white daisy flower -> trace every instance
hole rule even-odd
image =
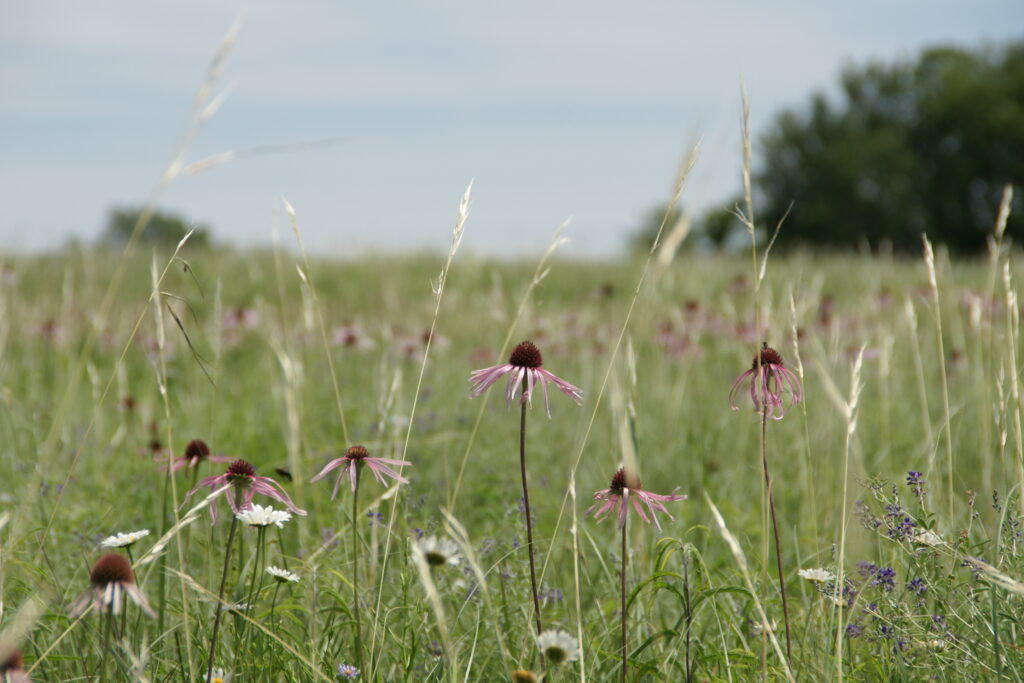
[[[822,568],[818,568],[816,569],[802,569],[798,571],[798,575],[802,578],[815,583],[825,583],[834,580],[835,576],[830,572]]]
[[[282,583],[287,582],[297,583],[300,579],[298,575],[285,569],[279,568],[275,566],[268,566],[266,569],[267,573],[271,574],[277,581]]]
[[[127,533],[118,533],[108,537],[101,541],[101,546],[107,548],[126,548],[131,546],[137,542],[142,538],[150,534],[148,528]]]
[[[424,560],[429,567],[433,568],[446,565],[457,566],[460,561],[457,544],[447,538],[439,538],[435,536],[429,536],[418,541],[414,546],[414,552]]]
[[[552,664],[559,665],[575,661],[579,655],[579,648],[577,640],[566,631],[559,629],[555,630],[545,630],[536,638],[538,646],[544,658]]]
[[[221,668],[214,668],[207,680],[210,683],[230,683],[232,676],[223,669]]]
[[[273,524],[282,529],[284,522],[288,521],[292,518],[292,514],[288,511],[284,510],[277,510],[270,506],[262,506],[258,504],[252,504],[250,508],[241,511],[236,514],[237,519],[247,524],[252,527],[267,527]]]
[[[934,532],[929,530],[922,530],[913,538],[916,543],[932,547],[937,547],[943,544],[942,538]]]

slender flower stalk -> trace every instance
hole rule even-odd
[[[628,633],[627,574],[628,555],[627,540],[627,524],[625,521],[621,526],[621,559],[620,584],[621,641],[622,682],[626,683],[628,672]]]
[[[661,512],[674,519],[665,507],[664,502],[684,500],[687,496],[674,494],[656,494],[643,490],[639,476],[621,467],[612,478],[609,488],[594,493],[594,499],[598,501],[587,510],[586,514],[592,514],[598,520],[611,511],[615,511],[621,533],[621,558],[620,581],[622,682],[626,681],[628,673],[628,634],[627,575],[628,551],[626,530],[630,505],[643,521],[654,524],[661,531],[657,513]]]
[[[348,448],[344,455],[329,462],[311,481],[316,482],[337,468],[341,467],[332,492],[332,501],[336,498],[340,485],[347,473],[353,495],[351,521],[352,556],[353,562],[352,594],[355,623],[355,636],[354,643],[358,668],[363,667],[361,637],[361,609],[359,597],[359,554],[358,529],[356,525],[358,514],[359,475],[363,465],[367,467],[381,484],[387,485],[387,477],[399,483],[409,483],[408,479],[393,468],[412,465],[410,461],[376,457],[372,457],[364,446],[355,445]]]
[[[761,349],[754,357],[751,368],[739,376],[730,389],[729,397],[730,407],[734,410],[739,410],[735,400],[739,389],[745,381],[749,380],[749,393],[755,408],[760,415],[761,429],[760,447],[763,472],[772,526],[786,633],[786,658],[792,660],[790,626],[788,616],[788,605],[772,482],[769,470],[767,450],[767,419],[782,420],[785,412],[783,393],[789,392],[791,405],[800,403],[803,397],[803,388],[798,377],[785,367],[780,354],[764,341]]]
[[[238,526],[238,514],[232,516],[232,520],[226,545],[222,574],[215,611],[215,618],[210,643],[206,681],[212,678],[216,644],[224,605],[223,601],[229,569],[234,537]],[[240,506],[244,493],[244,489],[238,488],[232,492],[235,498],[232,507]]]
[[[519,449],[520,459],[520,468],[527,533],[527,545],[528,551],[532,594],[536,628],[539,635],[543,630],[536,576],[535,559],[532,526],[532,515],[529,496],[528,483],[526,467],[526,454],[525,450],[527,401],[522,401],[521,408]],[[524,399],[527,393],[526,380],[525,376],[522,380]]]
[[[305,511],[294,505],[288,495],[272,478],[255,475],[255,467],[246,461],[239,459],[231,463],[224,474],[204,479],[186,495],[186,500],[200,488],[207,487],[215,490],[230,484],[228,500],[233,513],[225,553],[224,564],[215,612],[214,626],[211,637],[207,669],[208,680],[212,674],[216,645],[223,608],[223,602],[233,544],[239,520],[239,514],[249,510],[253,507],[253,498],[256,493],[267,496],[285,504],[292,513],[302,516],[306,515]],[[210,501],[212,518],[217,520],[217,497]],[[277,519],[266,523],[277,523]]]
[[[543,630],[536,576],[536,564],[533,540],[532,517],[529,495],[526,465],[526,418],[528,405],[532,405],[533,388],[538,384],[543,391],[546,414],[551,418],[548,390],[549,382],[578,404],[582,403],[582,393],[580,389],[543,368],[543,358],[538,348],[531,341],[523,341],[514,348],[507,363],[473,371],[470,379],[472,396],[476,398],[505,375],[509,375],[505,392],[506,404],[509,405],[521,389],[520,431],[519,444],[520,468],[527,533],[527,543],[536,629],[539,635]]]
[[[363,666],[361,635],[361,608],[359,596],[359,560],[360,552],[356,522],[358,515],[358,469],[353,464],[350,469],[354,476],[353,483],[352,512],[351,523],[353,559],[352,596],[355,621],[355,645],[357,668],[361,670]]]

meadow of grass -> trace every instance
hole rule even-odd
[[[311,262],[289,253],[188,252],[179,260],[78,250],[4,260],[0,296],[0,426],[0,648],[18,647],[33,680],[204,680],[231,514],[187,514],[208,490],[183,503],[196,478],[222,474],[225,464],[207,463],[169,475],[159,462],[199,437],[217,453],[248,459],[310,513],[262,533],[240,525],[227,577],[226,608],[213,665],[240,680],[338,680],[338,665],[360,663],[360,680],[505,680],[518,668],[555,680],[614,680],[621,675],[619,604],[620,537],[614,522],[583,515],[620,464],[636,470],[649,491],[686,494],[658,530],[633,518],[629,524],[630,680],[838,680],[974,680],[1021,677],[1022,557],[1020,346],[1014,272],[1005,249],[990,261],[951,262],[939,250],[934,289],[923,258],[772,255],[761,291],[757,324],[750,258],[682,254],[668,267],[552,260],[538,278],[535,265],[456,256],[438,299],[442,257],[429,255]],[[527,454],[543,621],[579,639],[580,659],[557,668],[538,657],[519,481],[517,405],[507,410],[498,388],[471,400],[469,371],[505,361],[512,344],[533,339],[550,370],[584,390],[582,407],[553,391],[550,421],[536,402],[528,417]],[[803,380],[806,398],[765,430],[788,594],[792,658],[784,663],[784,625],[761,473],[759,417],[743,393],[738,413],[729,409],[728,390],[763,342],[768,341]],[[93,610],[73,619],[68,610],[87,588],[103,537],[141,528],[152,532],[130,548],[138,584],[159,616],[151,619],[130,603],[117,619]],[[332,503],[333,480],[309,482],[324,464],[357,443],[377,456],[411,460],[407,485],[386,488],[363,471],[356,514],[361,651],[356,653],[351,492],[345,482]],[[429,569],[413,561],[416,538],[433,536],[454,540],[461,562]],[[270,564],[298,574],[295,584],[259,578]],[[818,583],[797,574],[816,567],[835,577]],[[118,265],[126,276],[103,303]],[[153,273],[171,264],[154,298]]]

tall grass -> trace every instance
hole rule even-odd
[[[85,589],[101,536],[137,528],[161,529],[165,471],[153,462],[152,440],[178,449],[197,436],[279,478],[276,468],[308,475],[356,441],[412,460],[407,487],[361,491],[362,578],[373,577],[373,599],[364,603],[368,654],[363,676],[381,680],[494,680],[539,663],[532,635],[532,602],[518,507],[515,422],[498,401],[482,408],[467,397],[468,372],[493,362],[509,339],[533,338],[559,373],[585,389],[588,411],[554,400],[531,480],[545,624],[570,630],[582,640],[583,660],[554,673],[562,679],[606,680],[618,675],[618,535],[582,516],[591,491],[607,487],[607,473],[626,458],[617,407],[596,402],[604,376],[630,388],[632,438],[646,483],[691,494],[662,533],[634,524],[630,542],[630,662],[641,679],[685,678],[687,625],[695,679],[742,680],[761,676],[761,635],[781,621],[781,600],[763,558],[757,413],[730,413],[725,393],[758,344],[750,333],[753,290],[743,259],[682,255],[633,299],[643,264],[547,261],[542,279],[534,265],[461,258],[446,271],[444,300],[431,288],[442,260],[431,256],[339,262],[272,253],[188,252],[189,273],[172,266],[162,277],[162,313],[135,323],[152,290],[151,254],[122,259],[101,251],[4,258],[2,361],[2,511],[11,520],[0,529],[3,647],[17,645],[38,680],[66,680],[97,670],[104,646],[97,614],[70,621],[65,608]],[[943,260],[937,299],[923,260],[777,256],[759,294],[765,310],[762,333],[798,351],[808,401],[772,428],[773,476],[793,630],[793,675],[799,679],[973,679],[1021,675],[1019,598],[967,559],[976,556],[1013,581],[1024,578],[1018,479],[1016,369],[1020,350],[1016,324],[1013,253],[1002,249],[997,264]],[[216,668],[238,660],[273,680],[330,680],[350,655],[352,551],[336,539],[346,531],[349,500],[307,482],[284,484],[311,515],[267,536],[267,563],[289,566],[302,580],[279,591],[272,620],[270,582],[250,610],[226,612]],[[154,604],[163,579],[163,627],[129,610],[126,634],[113,648],[120,677],[196,679],[205,663],[228,521],[211,526],[204,507],[172,516],[165,539],[139,543],[137,579]],[[454,536],[464,563],[423,573],[408,552],[419,532]],[[256,564],[254,536],[242,528],[225,602],[241,602]],[[908,334],[902,301],[931,323],[941,307],[944,359],[935,339]],[[863,347],[856,429],[850,429],[848,376]],[[702,493],[712,499],[748,563],[739,566]],[[797,568],[823,567],[838,577],[832,587],[799,580]],[[117,264],[126,272],[105,316],[95,317]],[[612,359],[627,314],[632,366]],[[948,424],[955,466],[932,456]],[[342,431],[329,366],[334,366],[350,439]],[[765,675],[785,676],[785,664],[770,646]],[[176,510],[192,477],[178,474],[171,495]],[[905,481],[909,470],[922,471],[924,494],[916,497]],[[316,272],[316,306],[295,271]],[[689,551],[687,611],[680,548]],[[947,372],[949,419],[941,402],[943,361]],[[363,330],[358,344],[338,330],[343,324]],[[917,542],[926,528],[942,539],[937,546]],[[563,499],[570,508],[568,535],[559,522]],[[87,382],[71,384],[80,356]],[[1001,296],[987,297],[994,267]],[[60,435],[48,457],[44,445],[51,430]],[[922,413],[919,384],[930,398]]]

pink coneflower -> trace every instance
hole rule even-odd
[[[82,614],[90,604],[94,604],[99,612],[104,613],[109,612],[114,615],[120,614],[125,594],[150,617],[157,617],[155,613],[136,584],[130,564],[121,554],[113,553],[103,556],[95,564],[90,573],[91,587],[76,602],[69,612],[72,618],[76,618]]]
[[[199,488],[206,487],[216,489],[231,484],[232,494],[227,496],[232,511],[236,514],[251,507],[254,495],[258,493],[274,499],[282,503],[295,514],[305,516],[307,511],[297,508],[278,483],[268,477],[256,476],[255,467],[245,460],[239,459],[231,463],[223,474],[202,479],[186,496],[187,501]],[[211,502],[211,513],[216,521],[217,515],[216,499]]]
[[[532,406],[532,396],[534,385],[538,384],[543,388],[546,412],[550,419],[550,411],[547,385],[550,381],[557,388],[579,404],[583,401],[580,389],[541,367],[543,362],[541,353],[531,341],[524,341],[514,348],[507,363],[473,371],[470,380],[472,385],[471,396],[477,397],[506,374],[510,375],[505,391],[506,403],[510,404],[525,379],[521,401],[528,403]]]
[[[736,397],[742,384],[749,379],[750,383],[749,394],[757,412],[764,411],[767,416],[777,420],[782,419],[785,413],[782,394],[787,391],[791,394],[791,405],[801,402],[803,390],[799,378],[791,371],[785,368],[780,354],[765,343],[753,360],[751,368],[739,376],[732,386],[729,395],[730,407],[734,410],[739,410]]]
[[[595,500],[602,501],[595,504],[588,509],[586,514],[593,512],[594,517],[599,520],[608,512],[615,510],[621,535],[620,591],[621,604],[620,615],[622,632],[621,641],[622,669],[622,682],[626,683],[628,670],[627,624],[628,618],[627,585],[627,565],[629,555],[627,545],[627,520],[630,501],[638,515],[647,523],[653,522],[660,532],[661,528],[656,512],[662,512],[674,519],[662,503],[666,502],[684,500],[687,496],[674,494],[666,495],[656,494],[643,490],[638,475],[623,468],[619,468],[612,478],[609,488],[594,493]],[[651,518],[646,514],[641,503],[647,506]]]
[[[337,478],[332,494],[332,501],[336,496],[341,482],[347,470],[351,483],[352,492],[356,491],[357,481],[357,470],[360,464],[366,465],[380,483],[386,485],[385,476],[390,477],[400,483],[409,483],[407,479],[403,477],[390,466],[409,466],[413,463],[408,461],[375,457],[371,457],[365,447],[357,445],[349,448],[344,455],[329,462],[311,481],[316,482],[338,467],[343,467]]]
[[[7,683],[31,683],[30,679],[23,669],[24,665],[23,658],[19,650],[13,649],[5,660],[0,661],[0,681]]]
[[[204,462],[216,462],[220,463],[233,462],[231,457],[219,455],[213,455],[208,445],[202,439],[194,439],[186,445],[183,456],[172,460],[169,466],[172,471],[177,471],[183,468],[194,468]]]
[[[683,500],[688,496],[672,494],[668,495],[656,494],[643,490],[638,476],[621,467],[612,478],[610,488],[594,492],[594,499],[605,503],[596,503],[587,510],[587,514],[593,513],[594,517],[599,520],[611,510],[616,510],[619,527],[624,528],[630,501],[635,510],[645,522],[650,523],[652,519],[657,529],[661,529],[656,512],[664,512],[670,519],[674,519],[662,503]],[[651,518],[646,515],[641,503],[647,506]]]

